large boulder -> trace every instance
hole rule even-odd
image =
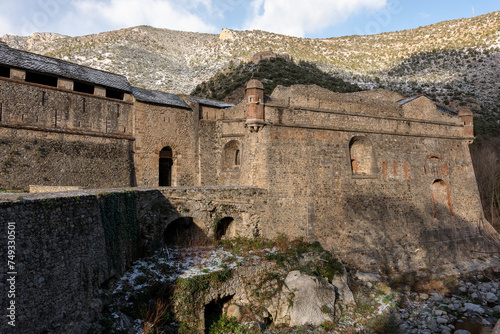
[[[344,267],[342,275],[338,275],[333,278],[331,284],[335,286],[337,290],[339,301],[342,305],[355,305],[355,300],[352,292],[348,284],[348,276],[346,271]]]
[[[290,299],[286,297],[293,296],[285,312],[278,312],[278,318],[274,321],[278,324],[288,322],[288,326],[297,326],[309,324],[317,326],[325,322],[333,320],[333,315],[336,298],[335,286],[329,283],[327,278],[322,278],[314,277],[304,274],[299,271],[292,271],[286,276],[282,302]]]
[[[493,334],[500,334],[500,320],[498,321],[497,322],[492,332],[490,333]]]

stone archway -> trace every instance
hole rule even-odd
[[[236,140],[231,140],[224,145],[223,151],[223,155],[222,168],[225,170],[240,168],[241,164],[241,143]]]
[[[180,248],[197,246],[201,245],[205,245],[207,240],[205,232],[198,225],[194,223],[192,217],[180,217],[171,222],[163,232],[163,240],[166,247],[182,247]]]
[[[220,240],[222,238],[227,234],[230,229],[231,224],[235,221],[232,217],[226,217],[221,219],[220,219],[217,225],[217,228],[215,232],[216,240]]]

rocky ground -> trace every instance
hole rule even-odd
[[[327,259],[323,250],[305,243],[300,244],[301,251],[292,250],[296,245],[289,242],[279,245],[271,243],[250,246],[245,240],[246,246],[229,243],[216,247],[166,248],[149,258],[139,261],[119,281],[115,282],[109,292],[103,292],[104,310],[102,319],[95,327],[95,332],[114,333],[191,333],[202,332],[186,325],[179,314],[189,309],[179,307],[178,298],[190,301],[193,315],[198,304],[206,308],[212,298],[221,299],[228,293],[235,297],[219,310],[226,315],[212,325],[210,330],[205,333],[423,333],[439,333],[476,334],[489,333],[500,317],[500,288],[497,275],[492,271],[466,276],[449,276],[437,278],[428,271],[403,274],[382,275],[371,273],[363,273],[347,268],[339,272],[335,262],[329,262],[329,266],[322,265]],[[321,301],[307,301],[315,305],[305,309],[317,309],[316,314],[303,315],[306,311],[297,310],[304,299],[312,295],[317,296]],[[188,286],[192,291],[182,290],[179,298],[179,286]],[[336,296],[326,297],[333,288],[338,292]],[[249,290],[254,292],[235,292],[234,289]],[[270,293],[268,300],[263,301],[262,297]],[[256,291],[262,293],[260,298],[255,298]],[[242,284],[250,272],[249,282]],[[186,299],[186,293],[195,299]],[[332,276],[332,268],[338,271]]]

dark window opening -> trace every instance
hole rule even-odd
[[[223,314],[223,311],[226,305],[232,300],[233,296],[229,296],[212,301],[204,307],[205,329],[205,333],[210,333],[210,327],[211,327],[220,320]]]
[[[180,217],[169,224],[163,233],[164,246],[172,248],[177,247],[183,248],[186,247],[191,247],[206,244],[206,235],[201,228],[196,225],[191,217]]]
[[[90,94],[94,94],[94,85],[89,84],[81,82],[75,81],[74,83],[73,90],[76,92],[78,92]]]
[[[216,236],[216,240],[220,240],[223,236],[225,236],[229,227],[234,220],[232,217],[225,217],[219,221],[217,225]]]
[[[10,68],[5,66],[0,66],[0,77],[5,77],[9,78],[10,76]]]
[[[235,155],[235,160],[234,165],[236,166],[240,166],[240,150],[236,150]]]
[[[159,186],[172,186],[172,173],[173,159],[172,149],[169,147],[165,147],[160,151],[159,158]]]
[[[222,164],[223,169],[227,170],[235,168],[239,168],[241,164],[241,143],[236,140],[232,140],[225,144],[223,151]]]
[[[82,102],[82,112],[85,113],[86,111],[86,99],[84,98]]]
[[[45,91],[43,91],[42,94],[42,106],[44,106],[46,101],[47,101],[47,95]]]
[[[120,115],[120,106],[121,105],[117,104],[117,108],[116,113],[117,111],[117,116],[119,119]]]
[[[123,100],[124,96],[124,92],[107,88],[106,91],[106,96],[107,98],[111,98],[116,99]]]
[[[26,71],[26,75],[25,82],[40,84],[48,86],[57,87],[58,79],[59,78],[43,74],[31,72]]]

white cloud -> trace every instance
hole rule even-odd
[[[17,32],[16,27],[20,23],[17,7],[15,6],[13,0],[9,2],[4,2],[0,3],[0,38],[5,34],[13,34]]]
[[[12,25],[7,17],[4,17],[4,15],[0,15],[0,38],[5,34],[11,34],[15,31]]]
[[[100,31],[140,25],[150,25],[156,27],[178,30],[204,32],[215,32],[217,29],[204,21],[202,13],[210,13],[211,9],[211,0],[190,0],[186,1],[162,0],[113,0],[106,2],[95,0],[75,0],[71,3],[75,6],[76,11],[69,14],[64,21],[72,23],[70,27],[74,31],[77,27],[81,32],[76,34],[81,34],[90,29],[96,31]]]
[[[387,4],[387,0],[311,0],[307,1],[301,0],[252,0],[251,6],[253,15],[246,21],[245,29],[258,29],[296,36],[303,36],[308,33],[317,32],[346,20],[351,16],[356,14],[364,10],[370,10],[375,11],[384,8]]]

